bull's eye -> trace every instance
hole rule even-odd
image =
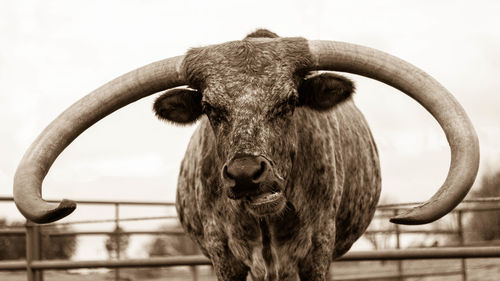
[[[226,120],[225,116],[226,112],[224,109],[218,108],[215,107],[206,102],[202,102],[202,107],[203,113],[205,113],[209,119],[213,124],[218,124],[223,121]]]
[[[271,114],[274,118],[281,117],[289,117],[293,115],[295,107],[296,107],[296,99],[292,98],[283,101],[277,104],[271,113]]]

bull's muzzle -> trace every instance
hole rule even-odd
[[[230,199],[236,200],[241,199],[252,213],[258,216],[270,215],[281,212],[286,203],[283,191],[283,180],[275,175],[271,162],[263,156],[243,155],[238,155],[229,161],[224,166],[222,172],[222,177],[227,194]]]
[[[272,168],[270,162],[265,158],[261,156],[245,155],[241,155],[233,158],[223,167],[222,176],[224,183],[228,190],[228,196],[232,199],[239,199],[243,197],[255,195],[261,192],[261,185],[268,186],[264,183],[269,180],[272,175]]]

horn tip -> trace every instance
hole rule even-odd
[[[426,224],[434,221],[438,219],[439,218],[431,218],[424,216],[421,213],[417,212],[418,208],[417,208],[407,211],[406,213],[400,214],[389,219],[391,223],[407,225],[415,225]]]
[[[65,199],[63,199],[56,208],[49,211],[40,216],[34,217],[33,216],[29,218],[32,221],[36,223],[42,224],[49,223],[59,220],[67,216],[73,212],[76,208],[76,202],[71,200]]]
[[[388,220],[392,223],[399,224],[408,225],[412,225],[416,223],[411,223],[414,221],[408,218],[401,215],[398,216],[393,217]]]

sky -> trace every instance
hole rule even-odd
[[[500,1],[404,1],[390,0],[368,1],[150,1],[119,1],[7,0],[0,3],[0,196],[12,196],[12,177],[23,153],[40,132],[67,107],[91,91],[117,76],[154,61],[183,54],[190,48],[240,39],[257,28],[267,28],[282,36],[302,36],[308,39],[336,40],[359,44],[385,51],[409,62],[429,73],[448,89],[464,107],[477,131],[481,147],[480,175],[498,168],[500,133],[498,122],[500,118],[500,31]],[[194,127],[178,127],[158,121],[151,110],[155,96],[150,96],[119,110],[87,130],[59,156],[44,182],[43,195],[47,198],[174,201],[179,165]],[[437,123],[422,107],[402,93],[382,83],[358,76],[346,74],[358,84],[355,100],[370,124],[380,152],[383,182],[382,198],[387,202],[423,201],[431,197],[446,177],[450,160],[449,151],[444,135]],[[113,215],[113,208],[80,207],[69,219],[108,218]],[[10,219],[22,219],[12,204],[0,203],[0,212]],[[137,209],[124,209],[122,216],[137,214]],[[169,212],[161,209],[160,215]]]

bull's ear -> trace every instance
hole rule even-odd
[[[189,124],[194,122],[201,116],[202,112],[201,100],[202,98],[201,92],[187,88],[175,88],[167,91],[157,98],[154,104],[153,109],[156,115],[159,119],[166,120],[180,124]]]
[[[306,106],[316,110],[329,110],[334,106],[350,98],[355,89],[354,83],[349,79],[339,75],[331,73],[321,73],[321,74],[306,76],[298,87],[299,97],[299,105]]]

